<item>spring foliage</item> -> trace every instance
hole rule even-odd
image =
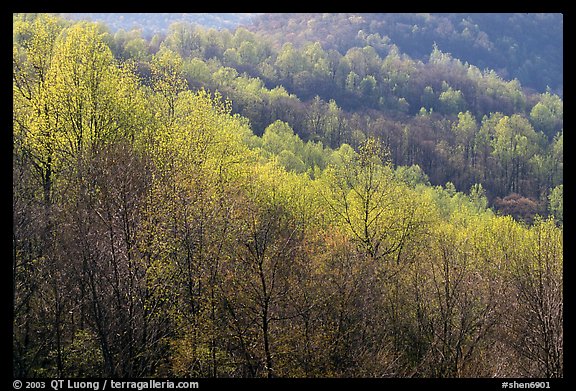
[[[13,185],[14,377],[62,377],[85,376],[128,377],[374,377],[387,376],[458,377],[563,376],[563,311],[562,278],[563,252],[561,186],[551,194],[553,218],[536,218],[530,225],[490,211],[482,185],[474,185],[468,195],[450,185],[432,187],[420,166],[394,167],[387,147],[377,137],[367,137],[354,148],[344,142],[335,150],[313,140],[303,142],[286,122],[274,121],[257,137],[246,118],[232,112],[234,104],[215,92],[187,89],[179,55],[165,47],[153,56],[150,80],[138,77],[135,63],[117,61],[95,24],[65,24],[52,16],[40,15],[34,18],[15,17],[13,55]],[[495,153],[506,152],[500,145],[515,144],[503,179],[514,189],[524,167],[517,158],[530,152],[528,141],[536,136],[525,119],[503,116],[496,124]],[[463,113],[453,131],[468,144],[478,124]],[[279,60],[289,72],[293,54],[286,48]],[[240,56],[257,55],[246,44]],[[546,122],[538,108],[534,115]]]

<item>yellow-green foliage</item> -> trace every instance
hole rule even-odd
[[[344,143],[336,151],[314,142],[304,143],[286,122],[273,121],[259,138],[253,134],[247,119],[232,113],[232,104],[216,92],[189,90],[183,75],[184,62],[178,53],[164,47],[153,56],[150,80],[138,80],[133,63],[117,61],[95,25],[78,23],[64,27],[53,17],[39,16],[31,20],[15,18],[13,53],[14,161],[22,182],[15,185],[15,297],[20,305],[15,328],[15,361],[31,375],[150,376],[439,376],[558,375],[561,351],[525,346],[526,341],[561,341],[563,232],[553,219],[537,218],[532,226],[491,212],[481,185],[474,185],[468,195],[457,191],[453,184],[431,187],[419,166],[394,168],[387,149],[378,138],[368,137],[355,149]],[[517,116],[495,118],[495,153],[509,153],[508,143],[516,144],[515,155],[503,156],[511,165],[518,154],[531,154],[527,140],[538,137],[527,120]],[[469,143],[477,125],[463,113],[453,131]],[[294,48],[285,46],[277,61],[287,73],[294,72]],[[222,85],[232,80],[222,67],[215,76]],[[119,175],[118,189],[104,189],[107,179]],[[264,88],[254,80],[247,87],[250,93]],[[113,146],[138,159],[113,154]],[[554,211],[561,220],[561,203],[555,202]],[[514,362],[504,366],[500,353]],[[65,200],[49,194],[73,194]],[[507,320],[509,312],[516,323],[512,327]],[[118,320],[130,317],[130,327]]]

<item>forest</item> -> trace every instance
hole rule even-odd
[[[249,26],[218,30],[184,22],[173,22],[165,33],[144,36],[141,29],[111,29],[103,22],[69,20],[57,14],[13,14],[12,295],[12,375],[21,378],[109,377],[118,378],[424,378],[563,378],[563,100],[560,89],[530,87],[457,58],[433,42],[425,59],[409,56],[380,29],[391,24],[392,16],[327,14],[285,16],[263,14]],[[520,26],[535,26],[530,16],[517,16]],[[321,34],[330,23],[343,34]],[[540,14],[535,20],[557,20]]]

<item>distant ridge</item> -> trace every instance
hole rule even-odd
[[[157,33],[166,32],[171,24],[177,22],[183,22],[200,25],[208,28],[223,29],[233,29],[240,25],[250,24],[252,19],[261,14],[251,13],[61,13],[63,17],[74,20],[81,20],[100,21],[105,23],[112,31],[116,31],[120,29],[128,30],[135,29],[141,29],[144,37],[148,37]]]

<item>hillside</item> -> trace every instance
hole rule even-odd
[[[274,14],[251,15],[253,23],[233,30],[215,30],[197,24],[215,20],[237,22],[251,14],[144,14],[140,20],[137,15],[93,14],[113,24],[105,37],[117,59],[136,59],[138,72],[145,81],[150,79],[150,59],[161,48],[175,52],[182,58],[181,71],[190,88],[216,90],[231,101],[233,110],[249,119],[254,132],[260,136],[275,119],[287,122],[304,141],[315,141],[336,149],[344,142],[356,148],[368,135],[383,139],[396,166],[418,165],[434,185],[454,184],[457,190],[467,192],[476,183],[481,183],[487,193],[489,204],[504,213],[530,221],[535,214],[548,214],[551,191],[562,184],[563,104],[561,96],[549,91],[540,93],[518,81],[508,79],[505,75],[519,71],[512,62],[528,64],[531,56],[546,60],[538,69],[527,73],[532,79],[551,75],[558,80],[562,79],[562,16],[554,14]],[[164,33],[146,37],[142,30],[116,30],[119,22],[164,29],[169,21],[184,17],[194,21],[173,23]],[[504,48],[517,48],[515,55],[503,52]],[[483,67],[490,64],[497,70]]]
[[[447,378],[486,379],[501,389],[501,378],[545,378],[553,389],[563,382],[563,99],[552,92],[536,93],[489,70],[481,70],[434,47],[427,60],[416,60],[391,47],[387,54],[379,54],[376,44],[350,47],[344,53],[316,42],[284,43],[244,28],[218,30],[182,22],[172,24],[167,33],[145,37],[140,30],[112,30],[102,23],[70,21],[53,14],[13,14],[12,246],[9,255],[12,267],[12,369],[14,378],[202,378],[203,386],[213,378]]]
[[[392,44],[398,47],[399,51],[419,60],[427,60],[434,44],[444,52],[451,53],[453,57],[483,69],[494,69],[504,79],[517,79],[525,86],[543,93],[548,86],[556,93],[562,95],[563,85],[563,14],[485,14],[481,13],[463,14],[367,14],[300,14],[265,14],[255,18],[250,29],[272,37],[279,44],[290,42],[301,45],[309,41],[320,42],[325,49],[336,49],[343,54],[352,47],[372,45],[382,57],[388,53]]]

